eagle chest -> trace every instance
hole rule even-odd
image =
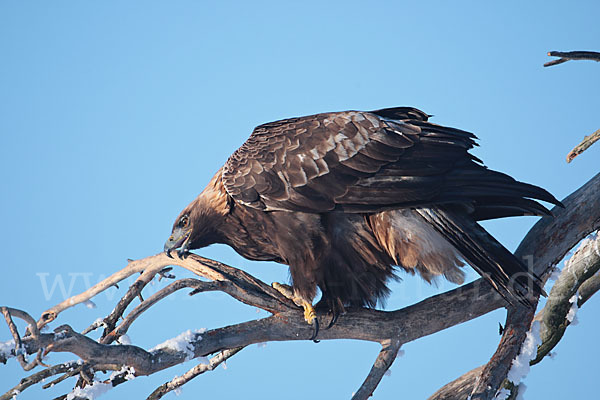
[[[267,260],[280,262],[289,265],[294,265],[304,260],[317,258],[317,254],[324,245],[324,233],[319,214],[278,211],[267,212],[240,205],[233,210],[225,237],[226,243],[235,249],[241,256],[254,260]]]

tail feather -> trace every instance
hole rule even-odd
[[[533,307],[532,297],[539,294],[545,295],[541,280],[510,252],[467,214],[447,210],[440,207],[433,208],[420,208],[416,210],[424,219],[432,225],[461,253],[465,260],[501,294],[505,299],[511,303],[515,300],[527,306]]]

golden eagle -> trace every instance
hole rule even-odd
[[[165,247],[167,254],[179,247],[179,256],[214,243],[225,243],[247,259],[275,261],[289,265],[293,290],[286,294],[304,308],[306,321],[314,325],[313,340],[319,329],[312,303],[319,287],[322,294],[320,304],[333,314],[332,323],[348,307],[373,307],[390,293],[386,283],[395,278],[398,268],[413,274],[417,273],[428,282],[440,275],[455,283],[463,283],[462,259],[467,262],[507,299],[529,304],[531,295],[542,292],[540,280],[519,260],[480,226],[477,221],[519,215],[550,215],[550,211],[534,199],[561,205],[555,197],[540,187],[517,181],[505,174],[488,169],[468,151],[476,145],[473,133],[428,122],[429,115],[415,108],[397,107],[366,112],[352,111],[326,113],[282,120],[258,126],[247,140],[215,175],[202,193],[183,210],[177,218]],[[285,285],[275,285],[283,294]]]

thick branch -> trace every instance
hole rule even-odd
[[[600,53],[596,52],[588,51],[574,51],[566,52],[552,51],[547,53],[548,56],[557,57],[561,58],[554,60],[548,62],[544,64],[544,68],[545,67],[561,64],[570,60],[583,60],[600,61]]]
[[[587,280],[580,286],[579,291],[579,295],[578,306],[580,307],[591,298],[591,296],[600,290],[600,272],[597,272],[596,274]]]
[[[428,400],[444,400],[467,399],[471,394],[474,388],[474,384],[483,371],[485,365],[483,365],[470,371],[453,381],[445,385],[428,398]]]
[[[530,363],[533,365],[540,362],[556,345],[561,339],[567,327],[571,322],[577,307],[581,305],[578,301],[578,292],[582,284],[595,275],[600,268],[600,237],[596,236],[595,238],[584,241],[568,262],[553,286],[545,306],[537,317],[541,322],[541,331],[542,345],[538,348],[537,357]],[[574,314],[569,316],[570,311]]]
[[[476,380],[472,393],[471,399],[493,399],[507,376],[511,367],[513,361],[517,356],[525,340],[535,313],[535,308],[528,308],[521,306],[509,309],[506,323],[503,335],[496,351],[489,362],[484,366]]]

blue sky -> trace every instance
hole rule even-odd
[[[124,266],[127,258],[141,258],[159,252],[179,211],[198,194],[217,169],[258,124],[282,118],[326,111],[412,105],[434,115],[434,122],[476,132],[482,146],[474,151],[488,166],[544,187],[561,199],[597,173],[600,147],[592,148],[569,165],[564,162],[565,155],[584,136],[600,127],[598,115],[599,64],[591,62],[574,62],[542,69],[549,50],[599,50],[598,2],[413,2],[211,2],[177,1],[29,2],[5,1],[0,4],[0,238],[5,247],[0,285],[0,304],[22,308],[35,315]],[[179,397],[264,398],[349,398],[367,374],[379,350],[376,344],[347,341],[313,343],[309,341],[249,347],[229,361],[228,367],[202,376],[184,387]],[[424,398],[449,381],[487,361],[498,343],[498,322],[504,322],[504,311],[497,311],[479,319],[403,346],[406,354],[397,360],[375,393],[375,399]],[[600,300],[595,297],[579,312],[579,325],[569,328],[554,357],[535,367],[526,379],[528,398],[590,398],[600,351],[594,346]],[[129,332],[134,343],[149,348],[188,329],[213,328],[267,315],[214,293],[196,296],[176,295],[142,317]],[[199,253],[240,267],[268,282],[287,280],[287,269],[279,265],[246,261],[224,246],[213,246]],[[144,398],[157,386],[192,367],[192,362],[151,377],[142,377],[108,392],[103,399]],[[107,313],[124,291],[124,286],[94,299],[97,309],[78,306],[62,314],[58,324],[69,322],[78,330]],[[416,279],[408,278],[394,287],[387,307],[399,308],[452,286],[430,287]],[[512,250],[536,219],[518,218],[485,224],[488,229]],[[1,392],[16,384],[23,373],[14,361],[0,368]],[[19,399],[50,398],[69,391],[70,381],[45,392],[30,388]],[[53,353],[48,361],[53,364],[73,357]],[[9,339],[8,329],[0,327],[0,341]]]

